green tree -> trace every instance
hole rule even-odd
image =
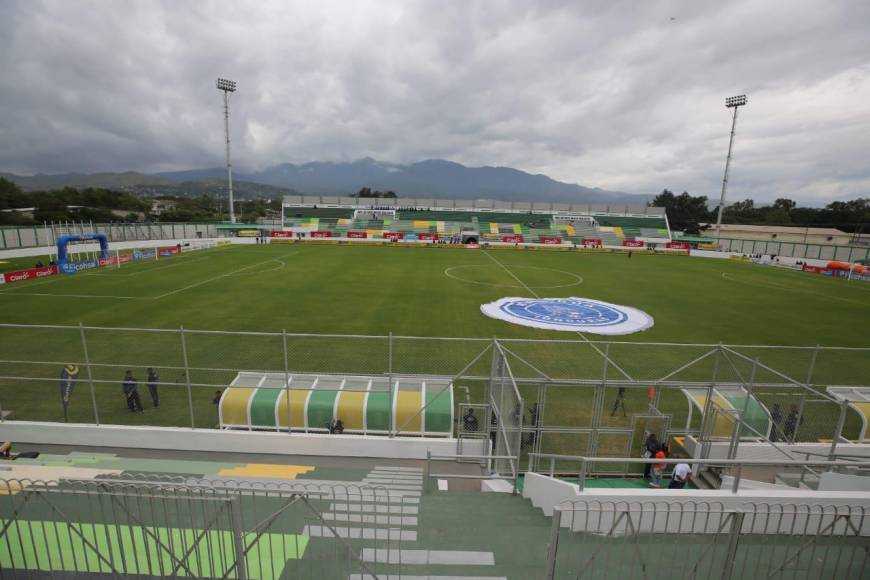
[[[661,207],[665,208],[669,224],[672,229],[696,235],[700,230],[700,223],[708,221],[710,217],[710,213],[707,207],[708,200],[707,196],[692,196],[687,192],[677,195],[666,189],[651,202],[649,206]]]

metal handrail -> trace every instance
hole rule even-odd
[[[750,460],[705,458],[707,459],[682,458],[674,459],[611,457],[593,457],[538,453],[533,452],[528,455],[535,460],[542,459],[550,459],[550,477],[554,477],[555,471],[554,466],[556,460],[580,462],[580,470],[578,480],[578,485],[581,492],[585,487],[585,480],[588,473],[588,464],[603,463],[660,464],[673,465],[683,463],[691,465],[726,466],[735,466],[736,470],[731,488],[732,494],[738,491],[744,466],[796,467],[805,468],[810,466],[817,467],[870,467],[870,458],[865,461],[838,461],[824,460],[814,461]]]

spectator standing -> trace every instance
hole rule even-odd
[[[793,404],[790,407],[789,413],[785,420],[783,432],[786,441],[790,442],[793,441],[798,425],[803,423],[803,416],[798,421],[798,416],[799,412],[797,406]]]
[[[153,405],[155,408],[159,407],[159,400],[158,389],[159,377],[156,371],[152,368],[148,368],[147,384],[152,401]]]
[[[530,425],[532,429],[528,436],[527,443],[530,446],[534,446],[538,430],[539,411],[537,402],[533,402],[529,409],[530,421]]]
[[[781,407],[778,403],[774,403],[771,408],[771,417],[773,425],[770,434],[770,441],[775,442],[779,439],[779,432],[781,428],[780,425],[783,419]]]
[[[661,446],[654,433],[650,433],[645,442],[642,456],[646,459],[654,457],[657,452],[661,450]],[[644,478],[649,478],[652,465],[648,463],[644,465]]]
[[[133,376],[131,370],[127,370],[122,383],[122,389],[127,403],[128,409],[132,412],[141,412],[143,409],[141,401],[138,392],[138,385],[137,380]]]
[[[652,465],[651,474],[651,480],[650,487],[659,488],[661,484],[662,475],[666,467],[666,463],[657,463]],[[661,449],[655,453],[654,457],[657,459],[666,459],[668,455],[668,449],[667,445],[662,445]]]
[[[472,408],[468,408],[466,414],[462,417],[463,431],[468,432],[477,432],[479,428],[479,422],[477,417],[476,417]]]
[[[673,473],[672,478],[668,486],[669,489],[683,489],[688,481],[690,473],[690,468],[688,464],[684,463],[678,463],[675,467]]]

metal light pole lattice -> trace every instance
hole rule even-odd
[[[225,134],[227,172],[229,196],[229,214],[231,223],[236,223],[235,219],[233,198],[232,167],[230,149],[229,116],[229,94],[236,91],[236,82],[221,78],[216,79],[216,88],[223,92],[224,100]]]
[[[732,118],[732,126],[730,136],[722,187],[718,211],[716,227],[716,235],[717,243],[720,238],[722,217],[725,203],[731,158],[736,128],[736,124],[739,107],[743,106],[747,104],[747,97],[745,94],[726,98],[725,103],[726,108],[733,109]]]

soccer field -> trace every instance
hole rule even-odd
[[[479,306],[505,296],[587,297],[639,308],[654,317],[655,325],[645,332],[612,338],[617,342],[870,347],[870,285],[728,260],[700,259],[673,255],[505,250],[469,250],[462,247],[397,247],[349,245],[279,244],[226,247],[187,253],[180,256],[0,286],[0,322],[132,328],[206,330],[395,336],[565,340],[571,343],[506,342],[510,349],[553,378],[600,378],[603,358],[576,334],[521,327],[484,317]],[[124,368],[132,368],[142,384],[147,366],[159,366],[162,381],[184,383],[177,369],[184,367],[178,334],[87,330],[87,344],[97,383],[97,397],[103,421],[189,426],[186,390],[164,387],[162,409],[137,416],[124,415],[119,384]],[[484,340],[450,341],[396,340],[391,350],[384,338],[357,339],[291,337],[287,350],[291,371],[457,374],[488,342]],[[197,426],[214,426],[213,387],[232,379],[235,370],[281,370],[284,366],[280,337],[193,334],[186,337],[190,368],[195,387],[194,410]],[[65,361],[83,361],[79,329],[3,329],[3,374],[54,378]],[[639,380],[656,380],[706,351],[700,347],[614,345],[609,354],[625,373]],[[57,380],[22,382],[3,379],[1,404],[21,419],[58,420]],[[820,384],[866,384],[870,375],[870,357],[859,351],[822,352],[817,358],[813,382]],[[810,364],[811,350],[741,349],[745,353],[803,382]],[[571,426],[588,415],[589,397],[564,392],[565,408],[549,408],[548,419]],[[730,368],[721,364],[720,381],[747,378],[750,364],[736,359]],[[70,419],[93,420],[83,385]],[[711,357],[677,377],[709,381]],[[679,419],[685,416],[685,399],[675,393],[662,403]],[[645,393],[630,392],[629,406],[643,409]],[[540,376],[515,364],[516,376]],[[475,367],[487,373],[489,361],[485,356]],[[760,373],[755,380],[774,382],[775,375]],[[479,385],[471,385],[472,399],[479,395]]]

